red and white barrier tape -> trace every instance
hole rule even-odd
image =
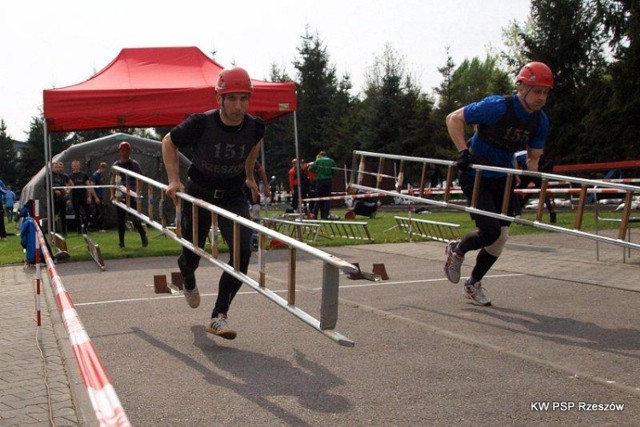
[[[106,372],[101,360],[76,311],[70,296],[57,272],[51,255],[47,250],[43,235],[39,227],[36,227],[37,237],[45,259],[48,275],[50,279],[58,308],[68,335],[84,382],[97,419],[100,426],[127,426],[131,425]]]
[[[357,194],[349,195],[345,193],[344,195],[334,196],[321,197],[307,198],[303,199],[304,202],[313,201],[337,200],[344,200],[348,198],[354,198],[352,199],[363,198],[370,198],[383,197],[387,195],[383,193],[369,193]]]

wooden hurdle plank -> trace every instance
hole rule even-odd
[[[54,240],[54,244],[60,251],[69,253],[68,252],[67,244],[65,238],[61,235],[57,233],[53,233]]]
[[[88,250],[94,261],[97,263],[101,270],[105,270],[105,262],[100,249],[99,245],[94,242],[87,234],[83,234],[84,239]]]

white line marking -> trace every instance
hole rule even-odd
[[[448,280],[444,278],[438,278],[434,279],[425,279],[409,281],[385,282],[369,282],[360,284],[346,285],[341,285],[339,289],[355,288],[372,287],[409,284],[433,282],[444,281]],[[168,299],[183,298],[182,294],[178,295],[162,296],[139,298],[135,298],[111,300],[80,303],[75,303],[74,306],[87,306],[120,303]],[[523,274],[517,274],[512,274],[490,275],[484,277],[490,278],[509,277],[525,276]],[[238,295],[249,294],[258,294],[254,291],[241,291],[236,294]],[[201,296],[217,296],[217,293],[201,293]],[[272,290],[272,292],[279,293],[287,293],[286,289],[281,290]],[[283,280],[271,277],[272,280],[284,283],[286,282]],[[323,289],[319,287],[317,288],[313,288],[312,291],[318,291]],[[302,291],[303,289],[296,291]]]

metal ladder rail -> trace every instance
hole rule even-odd
[[[453,179],[456,168],[453,161],[386,154],[355,150],[353,154],[352,172],[349,186],[349,190],[358,190],[381,193],[394,197],[399,197],[419,203],[460,210],[465,212],[487,216],[551,231],[559,232],[579,237],[634,249],[640,249],[640,245],[624,239],[628,227],[630,211],[630,202],[633,195],[640,193],[640,187],[636,186],[566,176],[555,174],[527,171],[473,164],[472,168],[476,170],[476,174],[470,207],[449,203]],[[578,205],[575,210],[575,221],[573,229],[566,228],[541,222],[544,211],[544,198],[540,196],[534,221],[521,218],[517,218],[507,215],[510,191],[513,184],[513,177],[519,175],[536,177],[541,179],[541,194],[546,193],[549,181],[565,181],[580,185]],[[626,206],[618,232],[618,238],[611,238],[587,232],[581,230],[586,201],[586,193],[599,191],[596,187],[603,187],[611,189],[616,189],[625,194]],[[413,196],[401,193],[404,171],[407,162],[415,162],[425,164],[431,163],[447,167],[447,176],[443,201]],[[500,214],[476,209],[479,190],[480,178],[483,171],[501,172],[507,175],[507,186]],[[365,168],[367,157],[378,158],[381,165],[385,160],[393,160],[400,161],[400,168],[395,191],[379,189],[381,179],[376,181],[377,187],[362,186],[362,174],[357,173]]]
[[[339,274],[340,270],[347,274],[358,272],[357,267],[339,258],[254,222],[184,193],[177,192],[178,204],[176,208],[176,227],[175,232],[153,219],[152,206],[148,210],[148,214],[143,214],[141,204],[137,204],[137,208],[132,210],[130,190],[126,189],[125,202],[114,200],[114,205],[139,218],[144,222],[239,280],[297,318],[340,345],[351,347],[355,345],[353,341],[336,331],[338,308]],[[217,244],[212,244],[211,253],[199,248],[196,237],[192,243],[182,237],[181,214],[183,201],[211,212],[212,217],[213,243],[217,242],[217,225],[218,215],[233,220],[234,266],[218,260]],[[320,316],[319,321],[295,305],[295,290],[297,251],[303,251],[322,261],[322,282]],[[287,299],[266,288],[266,259],[265,240],[267,236],[280,241],[288,246],[289,254]],[[257,281],[239,271],[239,243],[241,226],[248,227],[259,234],[258,262],[259,270],[259,280]],[[135,178],[138,190],[142,181],[147,184],[150,201],[154,188],[161,191],[160,203],[163,202],[166,185],[121,167],[113,166],[112,169]],[[197,209],[193,209],[193,227],[197,228]]]

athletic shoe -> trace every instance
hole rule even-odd
[[[456,240],[448,243],[445,249],[446,261],[445,260],[444,271],[446,276],[450,282],[454,283],[458,283],[460,280],[461,270],[461,266],[464,260],[464,256],[458,255],[454,250],[460,241]]]
[[[211,319],[209,325],[206,329],[207,332],[229,340],[233,340],[237,335],[236,331],[229,328],[226,314],[219,313],[217,317]]]
[[[197,308],[200,304],[200,297],[198,289],[196,284],[196,280],[194,272],[189,270],[183,263],[183,259],[182,254],[178,259],[177,263],[183,278],[183,293],[188,304],[192,308]]]
[[[465,283],[464,287],[464,291],[465,297],[472,300],[475,304],[483,306],[491,306],[491,301],[490,299],[483,289],[480,281],[476,282],[473,284],[470,283],[471,279],[469,278]]]
[[[200,303],[200,298],[199,291],[197,287],[192,288],[194,289],[189,290],[185,287],[183,287],[183,293],[188,304],[191,308],[195,308],[199,307]]]

